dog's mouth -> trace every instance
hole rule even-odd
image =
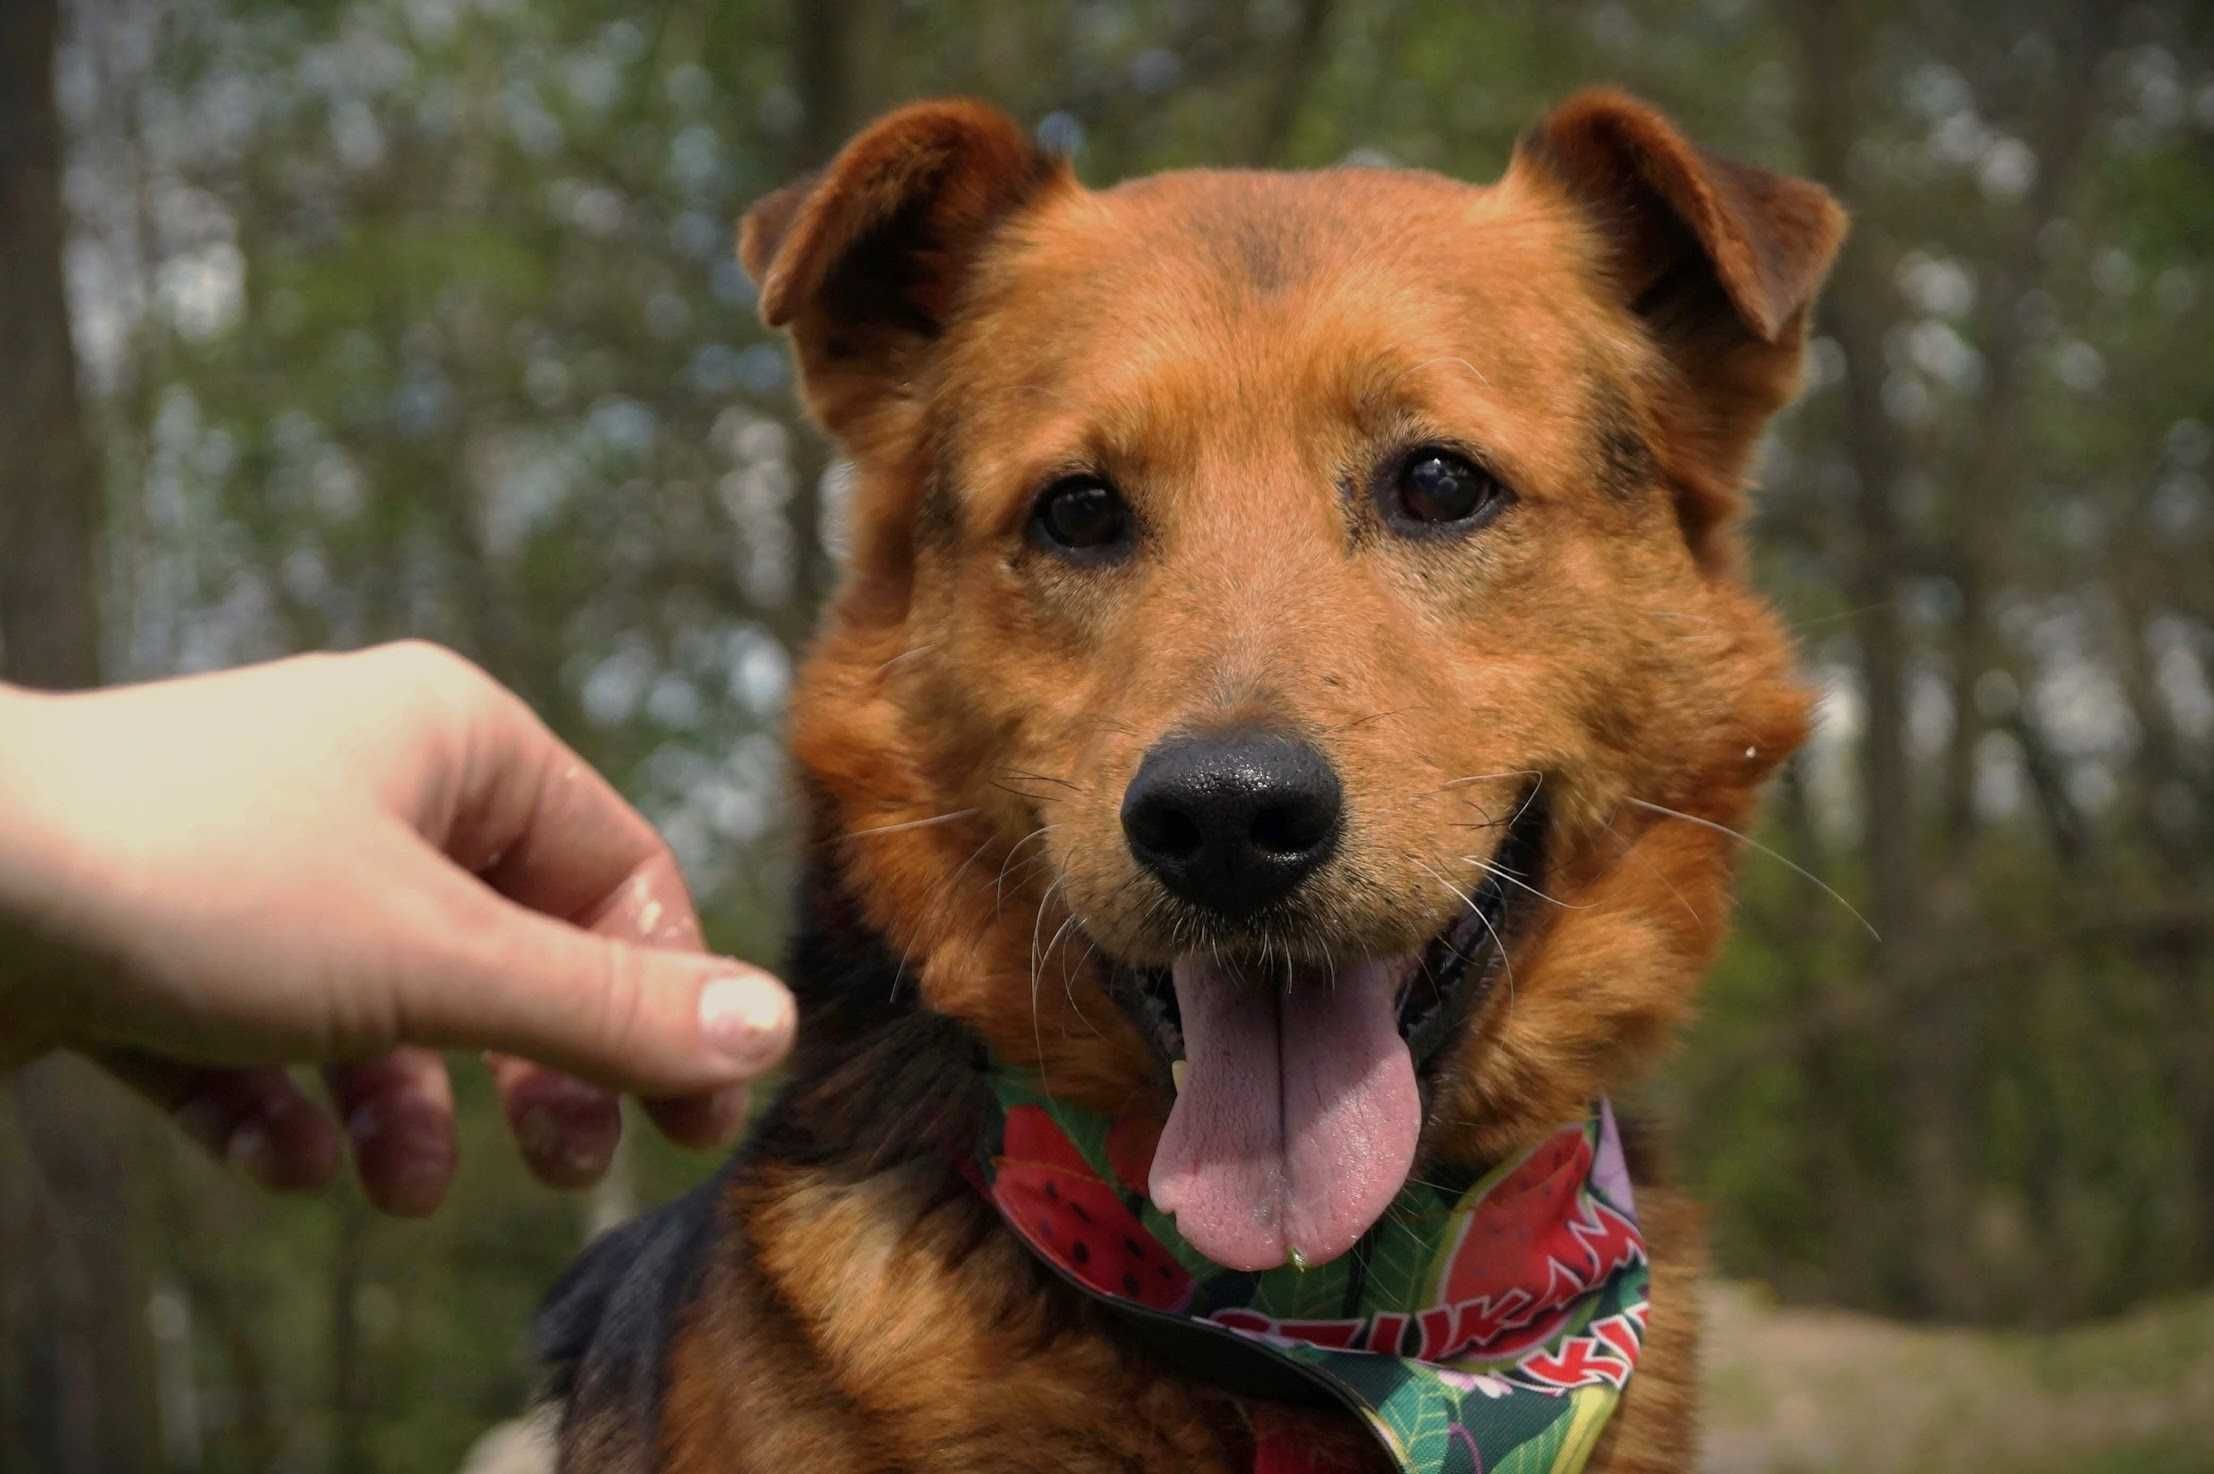
[[[1110,989],[1157,1051],[1176,1091],[1152,1170],[1148,1193],[1194,1247],[1226,1267],[1251,1270],[1323,1263],[1348,1251],[1380,1217],[1411,1171],[1421,1129],[1423,1080],[1503,971],[1525,907],[1516,899],[1541,890],[1546,814],[1534,791],[1521,801],[1504,840],[1456,917],[1417,952],[1353,959],[1328,967],[1190,952],[1163,969],[1115,968]]]
[[[1513,901],[1541,893],[1547,816],[1541,792],[1532,791],[1519,798],[1502,844],[1452,920],[1417,953],[1395,959],[1400,969],[1395,1001],[1396,1026],[1417,1071],[1426,1078],[1441,1048],[1455,1036],[1461,1023],[1483,1001],[1503,967],[1507,944],[1523,912]],[[1136,1023],[1179,1089],[1186,1058],[1183,1015],[1174,985],[1174,969],[1117,966],[1109,974],[1110,992]],[[1318,970],[1280,961],[1268,972],[1286,990]],[[1261,986],[1265,963],[1237,968]]]

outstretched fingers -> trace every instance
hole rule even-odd
[[[321,1188],[333,1178],[341,1158],[339,1135],[327,1112],[310,1100],[284,1069],[276,1066],[237,1068],[183,1064],[132,1050],[111,1048],[92,1056],[104,1069],[160,1109],[215,1158],[242,1171],[264,1187],[286,1192]]]

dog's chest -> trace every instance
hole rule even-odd
[[[906,1176],[850,1181],[790,1173],[745,1189],[746,1253],[726,1253],[709,1267],[694,1314],[670,1352],[660,1468],[675,1474],[785,1474],[796,1464],[831,1474],[966,1474],[995,1470],[1203,1471],[1207,1474],[1363,1474],[1379,1469],[1368,1436],[1346,1417],[1243,1402],[1161,1367],[1117,1337],[1096,1306],[1042,1269],[982,1202]]]

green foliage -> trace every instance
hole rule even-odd
[[[1586,80],[1647,92],[1720,151],[1824,174],[1856,211],[1856,235],[1813,351],[1809,399],[1782,424],[1757,493],[1758,577],[1789,610],[1827,718],[1761,837],[1877,915],[1881,947],[1801,876],[1748,850],[1741,922],[1684,1056],[1649,1093],[1680,1128],[1683,1170],[1710,1204],[1720,1266],[1791,1296],[1913,1315],[2042,1325],[2164,1295],[2214,1274],[2214,885],[2214,597],[2209,469],[2214,337],[2214,35],[2193,3],[1831,7],[1721,0],[1617,4],[1124,0],[1059,7],[695,0],[624,10],[566,0],[179,0],[162,7],[82,6],[66,53],[81,340],[114,487],[105,591],[115,677],[417,634],[458,645],[519,689],[671,835],[718,947],[773,960],[791,876],[779,729],[790,668],[827,586],[841,491],[730,255],[731,224],[750,198],[818,163],[855,122],[905,96],[979,92],[1069,147],[1093,183],[1172,164],[1391,161],[1484,179],[1546,103]],[[527,1313],[582,1238],[589,1209],[529,1185],[504,1145],[487,1089],[462,1067],[466,1169],[448,1210],[425,1224],[372,1220],[354,1197],[265,1201],[144,1131],[109,1142],[135,1184],[129,1270],[188,1308],[201,1470],[442,1469],[528,1392]],[[666,1198],[709,1168],[635,1130],[614,1209]],[[2197,1444],[2150,1437],[2127,1468],[2204,1468]],[[1865,722],[1893,653],[1900,733]],[[1904,735],[1908,773],[1886,779],[1868,761],[1872,739]],[[1907,907],[1885,906],[1886,856],[1906,866]]]

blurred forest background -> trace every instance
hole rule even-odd
[[[1033,5],[854,0],[6,0],[0,7],[0,675],[37,686],[122,681],[412,633],[451,643],[508,680],[666,828],[720,947],[773,959],[789,880],[779,727],[792,661],[832,575],[842,486],[731,256],[732,224],[749,199],[826,158],[854,125],[897,99],[958,90],[999,100],[1098,182],[1178,163],[1409,164],[1485,180],[1548,100],[1596,79],[1645,92],[1715,148],[1826,180],[1858,217],[1811,351],[1809,398],[1779,426],[1758,492],[1759,577],[1788,608],[1825,699],[1821,732],[1772,803],[1762,839],[1855,899],[1883,942],[1784,866],[1749,853],[1741,928],[1693,1038],[1645,1102],[1679,1123],[1681,1169],[1710,1203],[1723,1292],[1714,1467],[2053,1467],[2214,1469],[2214,6],[2093,0],[1509,0],[1099,0]],[[536,1189],[508,1155],[482,1082],[465,1086],[465,1172],[449,1208],[429,1223],[374,1221],[353,1191],[279,1202],[234,1182],[68,1061],[47,1061],[0,1090],[0,1468],[45,1473],[448,1470],[529,1392],[528,1310],[587,1233],[707,1171],[635,1131],[614,1181],[584,1200]],[[1834,1403],[1859,1426],[1762,1442]]]

